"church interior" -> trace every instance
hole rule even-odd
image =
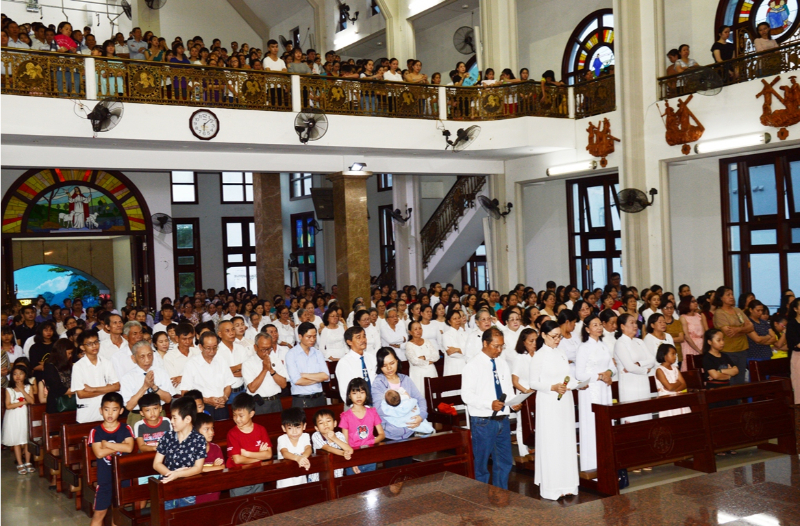
[[[1,520],[21,524],[135,525],[230,524],[498,524],[560,521],[569,524],[800,525],[800,175],[800,6],[798,0],[114,0],[2,0],[0,179],[2,186],[2,437]]]

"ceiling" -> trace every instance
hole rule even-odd
[[[269,27],[275,26],[276,24],[293,16],[309,6],[308,0],[244,0],[244,2],[258,17],[263,22]]]
[[[474,11],[475,15],[474,21],[476,26],[479,24],[480,14],[479,0],[450,0],[450,1],[440,4],[414,18],[413,22],[415,31],[422,31],[450,20],[462,14]]]
[[[364,39],[358,41],[337,51],[340,56],[347,58],[370,58],[374,60],[387,55],[386,38],[386,30],[382,29],[370,35]]]

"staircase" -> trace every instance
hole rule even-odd
[[[486,176],[460,176],[420,232],[423,262],[425,269],[425,282],[436,281],[449,282],[483,241],[482,215],[477,212],[476,198],[485,186],[487,180]]]

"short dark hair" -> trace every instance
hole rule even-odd
[[[187,335],[193,335],[195,331],[191,324],[183,322],[182,323],[178,323],[176,329],[175,327],[176,336],[179,337]]]
[[[309,322],[304,322],[299,325],[298,330],[298,335],[300,336],[304,336],[308,331],[312,330],[316,330],[316,328],[313,323]]]
[[[188,394],[179,398],[171,402],[170,409],[172,414],[178,414],[182,420],[187,417],[191,417],[193,425],[196,423],[197,415],[197,407],[195,402],[195,398]]]
[[[282,411],[281,416],[281,424],[285,426],[288,425],[296,425],[305,426],[306,418],[305,412],[302,408],[298,407],[291,407]]]
[[[483,332],[482,337],[482,342],[490,342],[497,336],[503,337],[504,336],[502,331],[496,327],[492,326]]]
[[[373,406],[371,393],[368,385],[365,379],[360,377],[356,377],[349,382],[345,396],[348,407],[353,405],[350,395],[351,392],[356,391],[364,391],[366,395],[364,406]]]
[[[245,392],[238,395],[234,400],[231,405],[233,411],[244,409],[248,412],[255,412],[255,397]]]
[[[182,396],[185,398],[190,398],[193,400],[203,400],[203,396],[201,392],[200,391],[196,389],[191,389],[193,390],[186,391],[186,393]]]
[[[101,407],[107,403],[114,403],[119,404],[120,408],[124,407],[123,399],[121,395],[117,392],[110,392],[103,395],[101,402]]]
[[[146,407],[159,406],[161,405],[161,400],[157,393],[150,392],[142,396],[139,400],[138,404],[140,411]]]
[[[657,350],[656,357],[656,363],[660,364],[665,362],[666,355],[668,354],[671,349],[675,349],[674,345],[668,344],[660,344]]]
[[[267,45],[268,47],[272,45],[276,45],[279,43],[276,40],[272,39],[270,39],[267,43]]]
[[[219,343],[220,339],[216,334],[209,330],[209,331],[204,332],[199,336],[198,340],[200,345],[205,345],[205,341],[209,338],[214,338],[216,341],[216,343]]]
[[[365,332],[363,328],[357,325],[354,325],[346,330],[344,334],[344,339],[347,343],[347,341],[352,341],[354,336],[357,334]]]
[[[327,416],[331,418],[335,423],[337,420],[336,415],[332,410],[328,409],[319,409],[315,414],[313,418],[314,424],[316,425],[318,421],[321,417]]]
[[[673,56],[679,56],[680,54],[678,50],[679,49],[673,48],[667,54],[668,57]]]
[[[198,413],[194,421],[194,425],[195,429],[200,429],[203,425],[212,424],[213,426],[214,421],[212,417],[205,413]]]
[[[95,329],[89,329],[84,331],[79,335],[77,344],[80,346],[84,344],[85,340],[91,337],[95,337],[99,339],[98,331]]]

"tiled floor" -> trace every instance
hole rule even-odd
[[[797,457],[779,456],[762,462],[723,470],[716,473],[668,483],[605,499],[583,492],[578,496],[555,502],[539,500],[533,485],[519,475],[513,475],[510,487],[515,491],[504,491],[453,474],[439,474],[375,490],[333,502],[301,509],[254,522],[251,526],[298,525],[310,524],[359,526],[374,525],[514,525],[538,524],[647,526],[666,525],[698,526],[702,525],[759,526],[800,525],[800,463]]]

